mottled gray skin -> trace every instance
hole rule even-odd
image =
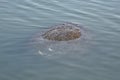
[[[43,34],[42,35],[44,39],[52,40],[59,41],[64,41],[73,40],[79,38],[81,35],[80,29],[78,24],[70,23],[67,22],[65,23],[54,26],[53,27],[53,28],[47,31]]]

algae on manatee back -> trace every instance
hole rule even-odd
[[[47,31],[43,34],[42,35],[44,39],[52,40],[59,41],[64,41],[73,40],[79,38],[81,35],[80,28],[78,27],[79,25],[78,24],[70,23],[67,22],[67,23],[60,24],[55,26],[53,26],[53,28]]]

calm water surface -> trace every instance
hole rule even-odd
[[[0,0],[0,80],[120,80],[120,8],[120,0]],[[61,41],[63,42],[48,41],[44,40],[39,36],[42,32],[46,30],[52,26],[66,21],[80,24],[84,27],[81,30],[83,34],[80,40],[69,41],[67,42]]]

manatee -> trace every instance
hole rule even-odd
[[[83,26],[83,24],[79,24],[78,22],[78,24],[73,22],[62,22],[64,23],[60,23],[52,26],[44,27],[39,29],[38,32],[35,33],[35,35],[33,35],[32,40],[31,38],[30,44],[34,47],[36,48],[33,50],[38,51],[34,53],[37,53],[43,56],[55,56],[51,58],[57,57],[61,57],[57,55],[65,55],[69,53],[69,54],[74,53],[74,54],[77,53],[87,53],[85,52],[89,50],[85,50],[88,48],[89,42],[92,38],[90,37],[92,37],[90,32],[89,31],[86,27],[87,26]]]
[[[44,39],[58,41],[64,41],[73,40],[79,38],[80,38],[81,34],[80,27],[79,28],[80,25],[73,23],[67,22],[65,23],[59,24],[54,26],[50,29],[42,34],[42,36]]]

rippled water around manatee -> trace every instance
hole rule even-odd
[[[120,80],[120,23],[120,0],[0,0],[0,80]],[[58,24],[62,23],[64,22],[73,22],[82,25],[81,30],[83,34],[81,38],[76,40],[66,42],[66,41],[59,42],[55,41],[51,41],[43,40],[40,35],[41,34],[52,26]]]

